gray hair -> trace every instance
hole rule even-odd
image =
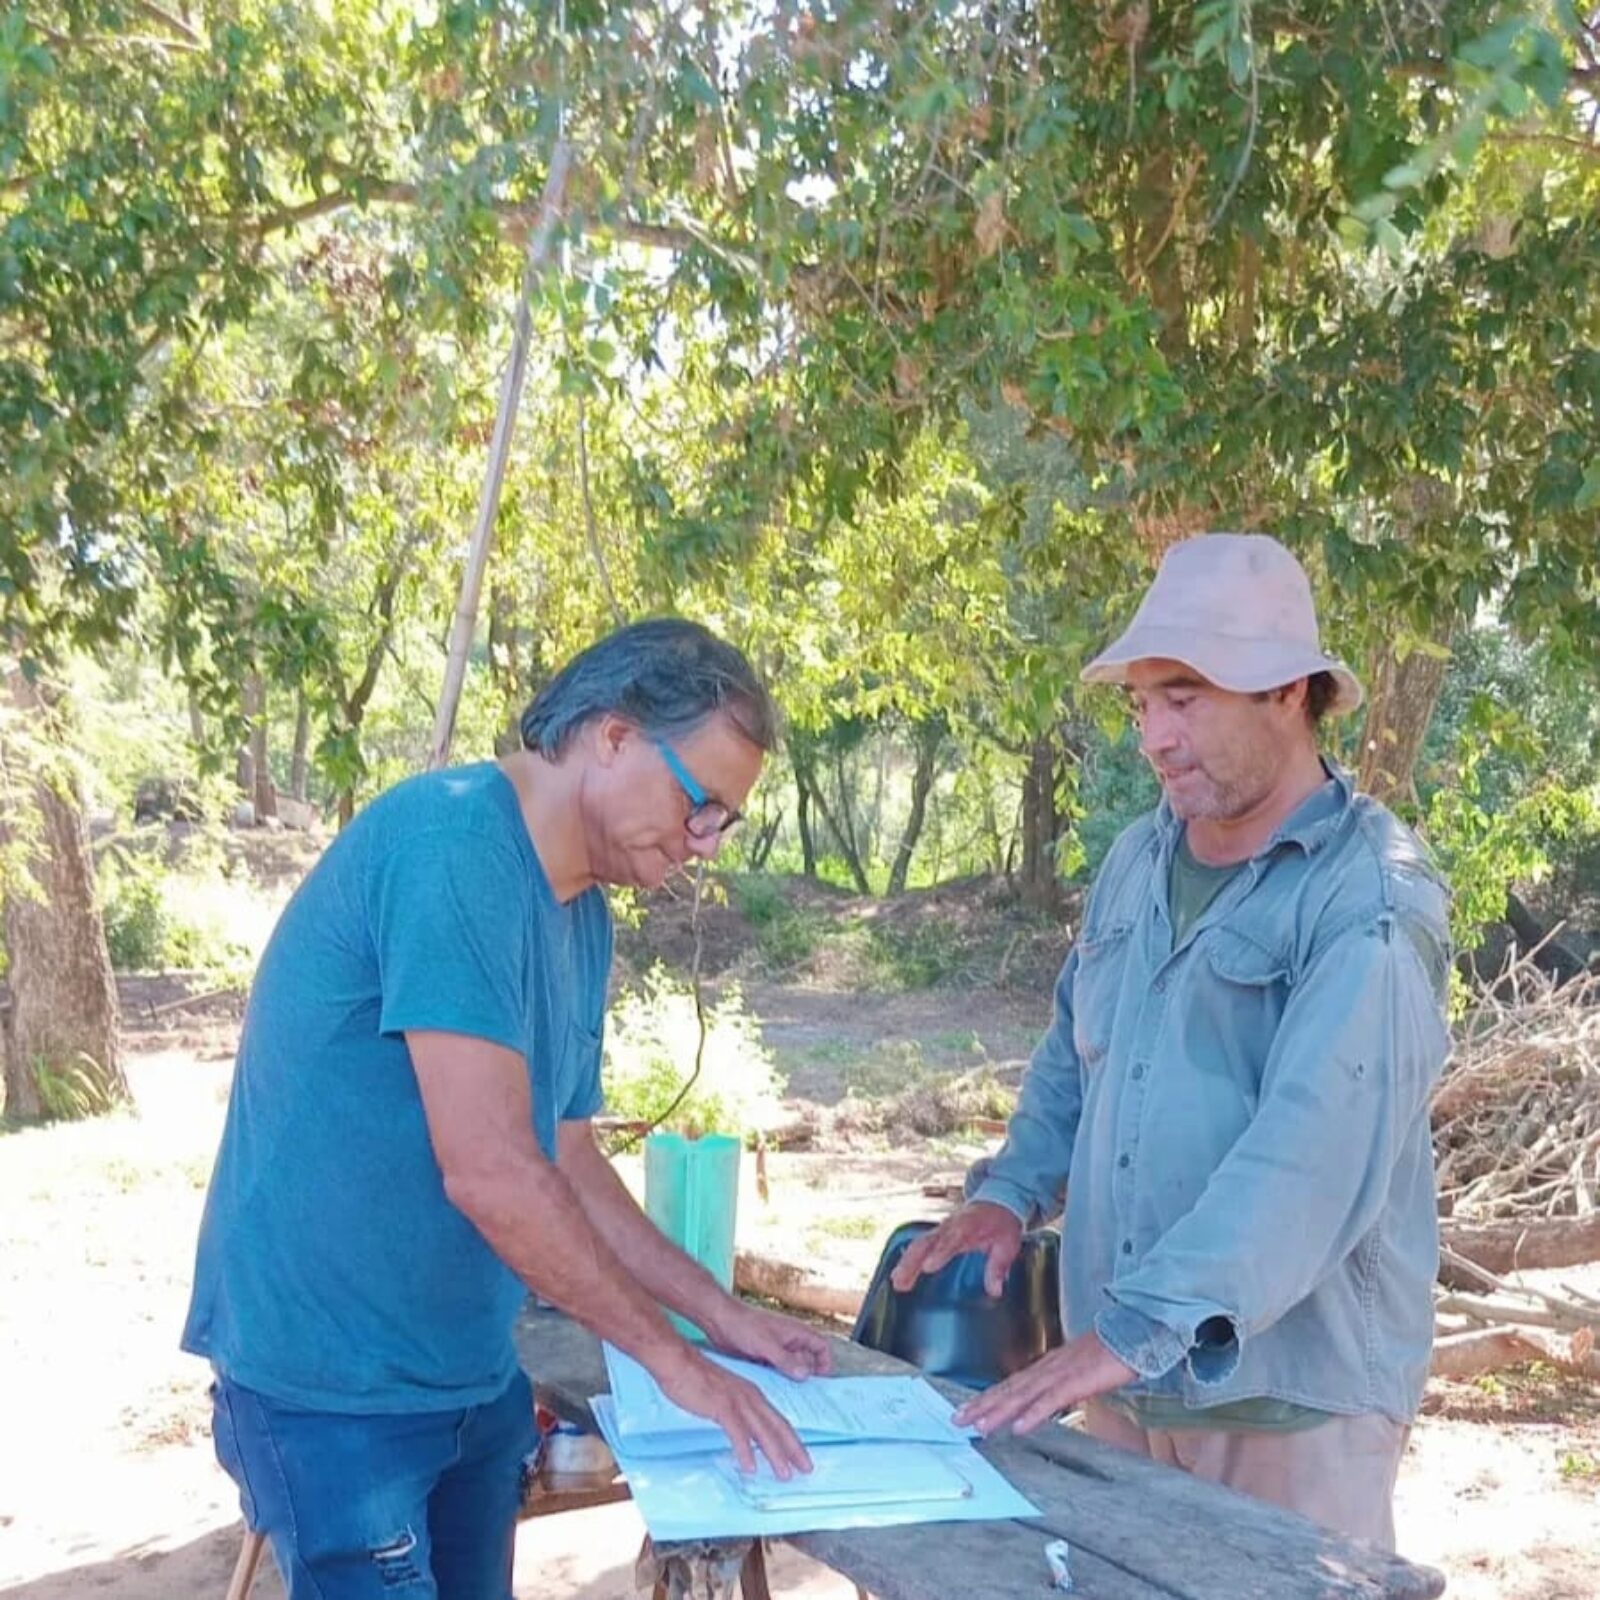
[[[771,696],[742,653],[697,623],[678,618],[656,618],[621,627],[575,656],[541,689],[520,718],[522,744],[551,757],[559,756],[582,725],[609,712],[633,721],[648,736],[669,739],[689,733],[715,713],[722,712],[747,739],[765,752],[776,747],[779,721]]]

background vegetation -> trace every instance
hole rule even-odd
[[[1195,6],[890,0],[678,6],[659,0],[284,3],[49,0],[0,12],[0,642],[8,694],[1,735],[10,1107],[37,1111],[39,1072],[69,1061],[117,1092],[110,964],[246,971],[276,891],[245,891],[226,843],[237,809],[333,828],[370,794],[424,763],[515,314],[528,317],[530,361],[455,730],[461,758],[504,747],[516,711],[563,657],[619,619],[672,610],[704,618],[750,650],[777,687],[789,724],[733,857],[735,897],[774,962],[804,958],[816,915],[777,878],[800,874],[873,898],[984,874],[1048,917],[1152,795],[1116,701],[1079,690],[1078,666],[1123,618],[1169,542],[1207,527],[1268,529],[1292,543],[1315,576],[1328,640],[1368,681],[1371,711],[1336,736],[1335,752],[1419,824],[1456,878],[1463,945],[1516,901],[1544,929],[1557,914],[1594,929],[1600,594],[1600,163],[1596,13],[1570,4],[1203,0]],[[849,935],[862,968],[891,988],[962,977],[948,946],[863,916]],[[134,824],[134,814],[187,817],[188,847]],[[535,271],[529,244],[549,208],[557,242]]]

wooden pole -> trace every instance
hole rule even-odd
[[[451,630],[444,681],[434,723],[427,766],[431,771],[447,764],[501,492],[510,445],[522,392],[531,337],[531,298],[539,276],[548,260],[556,222],[561,212],[572,159],[571,147],[562,139],[554,147],[537,223],[530,242],[517,305],[512,348],[503,379],[487,468]]]

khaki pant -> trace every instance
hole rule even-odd
[[[1394,1546],[1393,1493],[1400,1460],[1410,1429],[1379,1414],[1337,1417],[1315,1428],[1289,1433],[1209,1430],[1143,1430],[1104,1401],[1094,1400],[1085,1407],[1085,1429],[1096,1438],[1298,1513],[1320,1525],[1391,1550]]]

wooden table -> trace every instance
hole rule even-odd
[[[1012,1600],[1053,1595],[1043,1547],[1054,1538],[1069,1542],[1075,1595],[1094,1600],[1431,1600],[1445,1590],[1442,1574],[1323,1530],[1303,1518],[1100,1442],[1074,1429],[1047,1426],[1028,1438],[987,1441],[979,1448],[1044,1514],[1036,1521],[930,1524],[792,1535],[786,1541],[847,1577],[879,1600]],[[587,1399],[608,1389],[601,1351],[593,1336],[559,1313],[532,1308],[521,1319],[516,1334],[520,1360],[548,1404],[566,1419],[593,1428]],[[900,1373],[912,1370],[899,1361],[840,1339],[834,1342],[835,1369],[843,1374]],[[967,1392],[937,1379],[935,1386],[955,1401]]]

